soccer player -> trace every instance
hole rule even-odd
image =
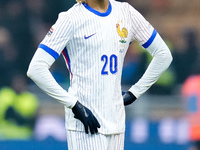
[[[68,145],[68,150],[124,150],[125,110],[124,105],[130,104],[138,98],[154,84],[162,73],[170,65],[172,58],[170,51],[158,33],[152,26],[140,13],[127,3],[118,2],[113,0],[90,0],[84,1],[80,0],[72,8],[65,12],[60,13],[58,19],[47,34],[39,46],[31,61],[27,74],[37,85],[49,95],[65,105],[65,114]],[[148,51],[154,57],[141,79],[136,83],[122,96],[121,91],[121,77],[124,58],[131,41],[136,41]],[[62,52],[68,69],[70,73],[70,77],[71,83],[68,91],[64,90],[54,79],[50,73],[49,69]]]

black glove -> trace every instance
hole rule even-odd
[[[125,92],[122,92],[124,103],[125,106],[130,104],[134,102],[137,98],[129,91],[127,91],[127,93],[126,91],[124,95],[123,93]]]
[[[89,109],[84,106],[78,101],[77,102],[73,108],[72,107],[72,111],[74,114],[75,115],[74,118],[78,119],[83,123],[85,128],[85,131],[88,135],[88,126],[90,129],[91,134],[97,133],[98,131],[97,127],[98,128],[100,128],[100,124],[99,123],[95,117]]]

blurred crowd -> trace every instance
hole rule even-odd
[[[28,0],[1,0],[0,3],[0,73],[1,71],[0,78],[0,87],[6,86],[10,86],[13,77],[17,74],[21,74],[25,75],[29,64],[31,59],[41,40],[42,40],[52,24],[56,21],[58,13],[61,11],[67,10],[72,4],[67,4],[70,2],[62,0],[58,1],[52,0],[34,0],[36,1]]]
[[[26,87],[32,83],[25,75],[32,57],[40,42],[44,37],[52,25],[56,20],[59,12],[68,10],[75,2],[75,0],[31,0],[1,0],[0,3],[0,85],[1,91],[5,91],[5,87],[9,87],[18,95],[27,90]],[[199,35],[198,30],[194,27],[188,27],[186,26],[184,31],[180,31],[184,44],[180,46],[172,39],[168,38],[165,34],[161,33],[161,35],[165,40],[171,51],[174,59],[172,64],[167,71],[165,71],[161,77],[153,87],[148,92],[152,94],[174,94],[177,86],[182,84],[189,76],[200,73],[200,68],[199,64],[200,58]],[[122,85],[132,85],[141,77],[152,58],[148,53],[135,43],[133,42],[130,46],[125,59],[122,80]],[[151,0],[146,3],[154,2],[154,7],[145,8],[139,3],[145,3],[139,0],[132,1],[128,1],[146,17],[151,11],[157,9],[159,12],[162,8],[162,13],[167,10],[164,8],[170,7],[168,1],[158,0]],[[62,69],[65,68],[63,60],[59,58],[57,62],[55,63],[56,67],[52,66],[52,73],[58,82],[69,82],[69,77],[67,71]],[[15,113],[16,110],[11,109],[9,104],[8,106],[7,118],[12,117],[10,114]],[[36,98],[30,102],[31,106],[34,102],[36,112],[37,109],[38,101]],[[28,120],[27,123],[31,123],[34,122],[35,113],[32,114],[32,120]],[[21,115],[20,121],[24,121],[25,116]],[[13,108],[18,107],[13,104]]]
[[[1,0],[0,3],[0,73],[0,140],[13,139],[28,139],[32,137],[34,127],[37,116],[39,101],[37,96],[27,90],[28,85],[32,83],[26,76],[26,72],[29,64],[34,53],[39,43],[44,37],[51,26],[56,20],[59,12],[66,10],[75,2],[71,3],[67,1],[62,0],[58,1],[52,0],[34,0],[36,1],[28,0]],[[62,73],[57,73],[54,70],[54,74],[60,74]],[[59,78],[61,76],[55,75]]]

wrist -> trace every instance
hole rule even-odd
[[[123,96],[124,104],[125,106],[130,104],[134,102],[137,98],[129,91],[127,91]]]

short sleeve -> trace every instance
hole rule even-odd
[[[145,48],[147,48],[153,41],[157,33],[156,31],[148,21],[135,9],[130,5],[129,6],[130,18],[131,24],[132,40],[134,40],[136,41]]]
[[[51,55],[56,59],[57,59],[66,46],[68,42],[69,42],[72,37],[73,33],[72,33],[73,31],[72,24],[69,16],[65,13],[60,13],[58,18],[55,24],[51,27],[49,31],[43,40],[40,44],[39,47],[46,51],[47,52]]]

